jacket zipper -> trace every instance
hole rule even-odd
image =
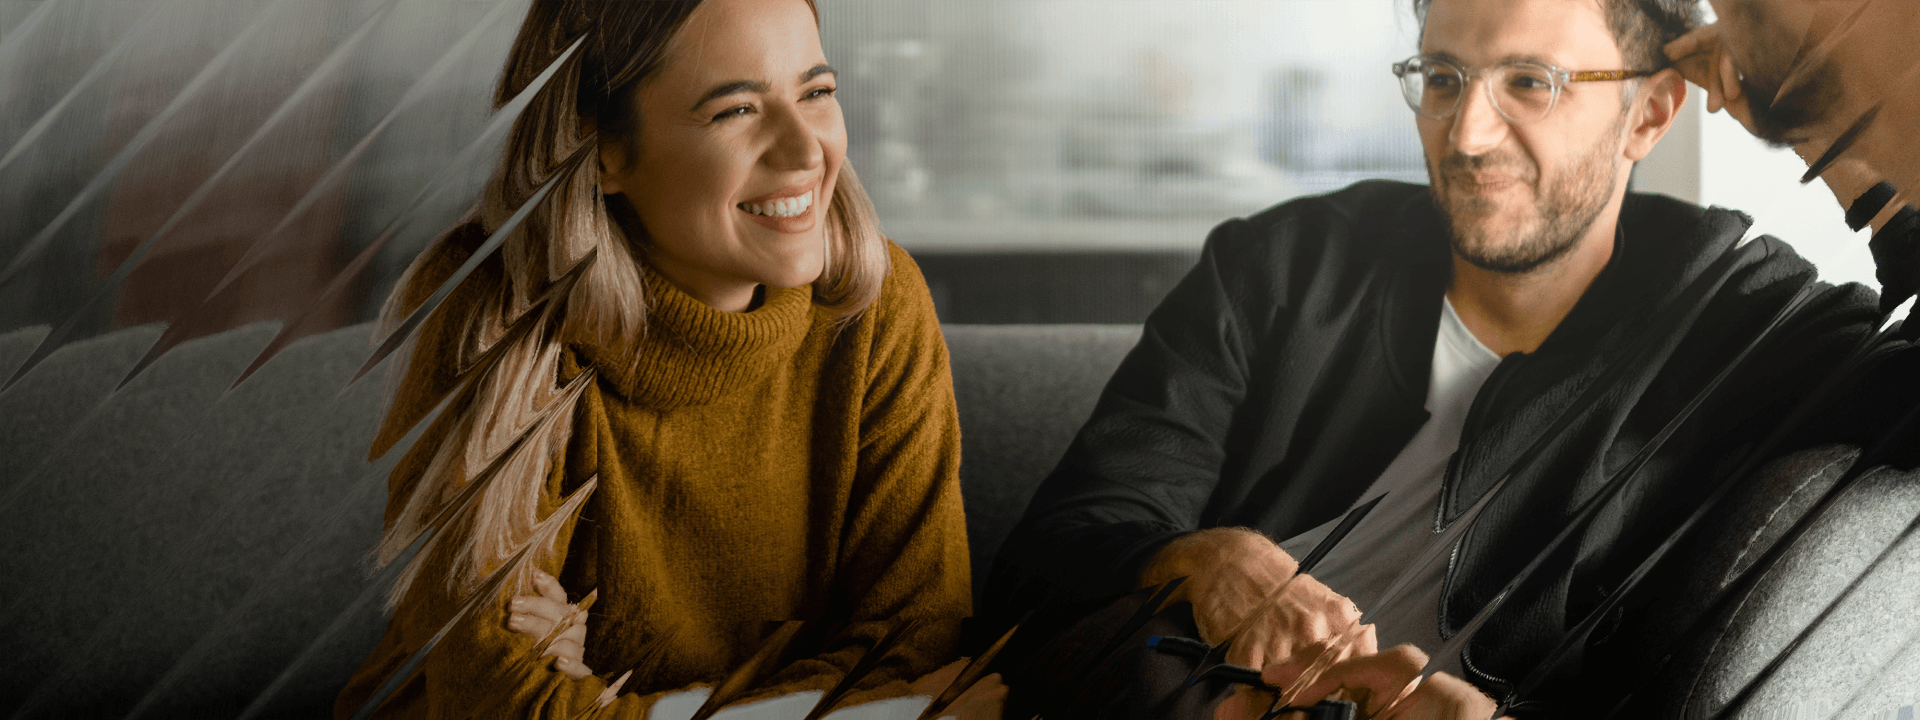
[[[1434,523],[1434,533],[1445,530],[1445,517],[1463,465],[1464,448],[1481,434],[1487,408],[1521,364],[1530,358],[1530,354],[1518,353],[1520,357],[1503,360],[1488,377],[1475,397],[1463,422],[1461,437],[1443,475],[1442,486]],[[1455,542],[1449,552],[1447,565],[1442,584],[1442,612],[1437,614],[1436,629],[1441,637],[1445,637],[1445,607],[1452,589],[1462,547],[1474,528],[1469,527]],[[1471,642],[1461,648],[1461,662],[1466,669],[1506,688],[1506,693],[1511,694],[1512,684],[1475,666],[1469,657]]]

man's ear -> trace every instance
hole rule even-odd
[[[1686,82],[1675,68],[1667,68],[1645,79],[1639,92],[1635,94],[1632,122],[1623,152],[1627,159],[1637,162],[1647,157],[1677,119],[1682,108],[1688,91]]]

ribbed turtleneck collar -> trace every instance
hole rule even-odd
[[[718,310],[686,294],[649,267],[645,269],[649,303],[643,337],[631,353],[597,344],[575,344],[583,362],[592,366],[630,401],[660,409],[708,404],[758,378],[793,356],[812,325],[812,286],[786,289],[767,287],[762,305],[748,312],[732,313]]]

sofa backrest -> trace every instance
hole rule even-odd
[[[160,333],[153,327],[132,328],[67,346],[0,395],[0,563],[0,648],[0,713],[34,716],[329,716],[333,694],[377,641],[385,626],[379,584],[367,579],[365,558],[378,536],[388,472],[398,452],[370,464],[364,455],[380,410],[381,374],[347,384],[368,352],[370,328],[364,324],[297,341],[237,389],[231,384],[274,332],[254,325],[182,344],[122,388],[115,387]],[[1754,590],[1683,647],[1672,672],[1647,691],[1651,716],[1716,708],[1783,648],[1854,578],[1863,579],[1839,613],[1814,630],[1756,696],[1755,712],[1798,698],[1820,711],[1802,717],[1851,717],[1913,701],[1911,680],[1920,670],[1920,551],[1903,532],[1920,513],[1920,476],[1881,471],[1849,492]],[[1086,416],[1111,371],[1139,335],[1133,326],[946,326],[963,434],[962,479],[976,585],[983,581],[998,546]],[[1848,449],[1826,449],[1784,459],[1679,557],[1702,583],[1724,583],[1832,482]],[[9,374],[45,334],[39,329],[0,335],[0,373]]]
[[[379,588],[367,578],[366,555],[378,538],[389,470],[399,452],[371,463],[364,457],[381,409],[382,373],[348,384],[370,349],[370,326],[353,326],[296,342],[236,389],[233,381],[274,334],[262,324],[183,343],[121,389],[115,387],[160,335],[156,327],[131,328],[64,347],[0,396],[0,535],[0,604],[10,621],[0,626],[0,714],[118,716],[134,711],[201,716],[329,716],[333,694],[378,640],[385,626]],[[994,550],[1087,413],[1107,377],[1139,332],[1130,326],[948,326],[964,439],[963,484],[976,580],[983,580]],[[10,372],[45,337],[43,328],[0,335],[0,371]]]

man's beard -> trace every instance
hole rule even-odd
[[[1456,153],[1443,159],[1438,169],[1428,162],[1433,200],[1450,228],[1450,244],[1455,254],[1478,268],[1506,274],[1525,274],[1554,261],[1571,251],[1598,217],[1612,195],[1616,176],[1612,161],[1618,149],[1612,139],[1618,137],[1618,125],[1562,175],[1543,187],[1539,185],[1539,167],[1516,154],[1503,150],[1477,156],[1467,156]],[[1530,217],[1523,218],[1514,226],[1497,235],[1486,225],[1501,208],[1499,203],[1483,196],[1449,193],[1441,189],[1477,171],[1491,168],[1505,169],[1519,183],[1535,187],[1537,196]]]

